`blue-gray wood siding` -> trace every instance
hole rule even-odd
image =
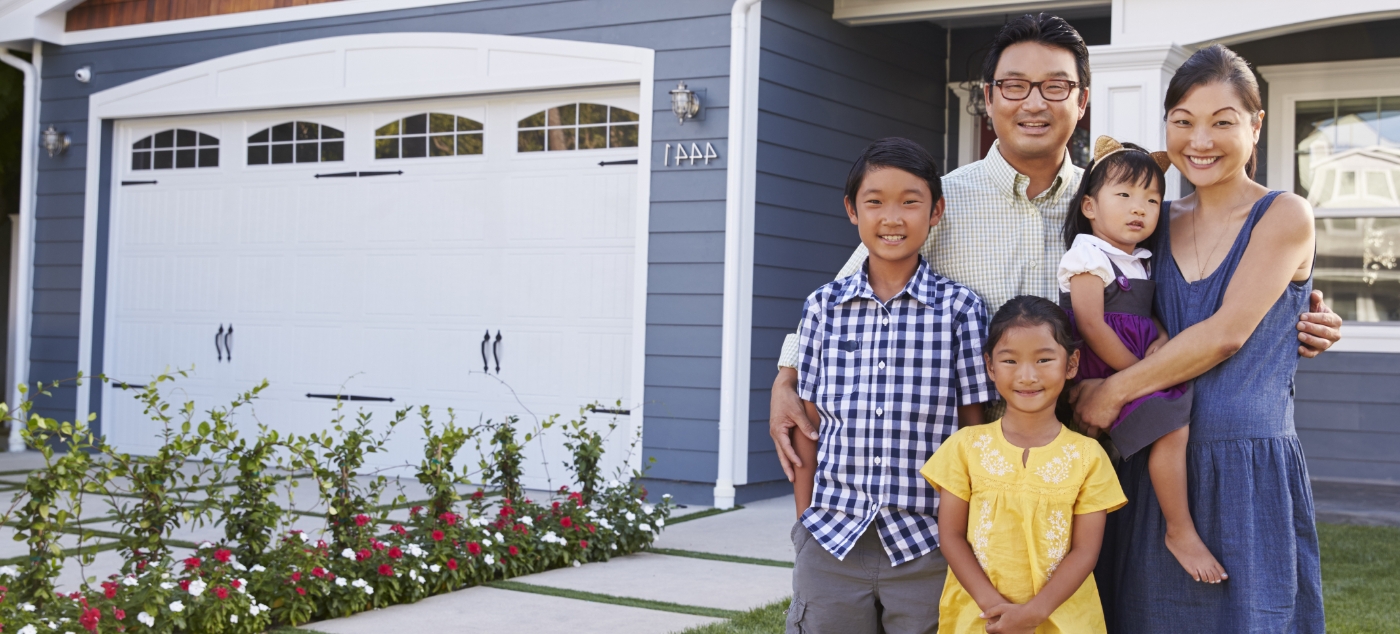
[[[1385,481],[1400,483],[1400,355],[1350,352],[1327,352],[1315,358],[1302,360],[1296,379],[1295,420],[1311,477]]]
[[[234,29],[43,49],[41,128],[50,125],[69,134],[74,145],[61,158],[39,158],[31,380],[69,379],[77,372],[88,105],[89,94],[179,67],[262,47],[326,37],[383,32],[456,32],[532,36],[629,45],[656,49],[651,223],[648,296],[646,393],[636,400],[644,401],[645,454],[657,459],[649,474],[659,482],[651,488],[661,494],[683,482],[712,484],[715,476],[726,156],[730,0],[659,2],[652,0],[484,0],[477,2]],[[681,140],[713,143],[722,158],[706,167],[661,168],[662,146]],[[670,112],[668,91],[680,80],[706,93],[704,119],[679,126]],[[76,395],[70,383],[37,403],[36,412],[67,421],[75,415]],[[76,69],[87,64],[93,68],[93,81],[83,85],[72,78]],[[93,335],[100,337],[102,323],[96,323]]]
[[[943,152],[945,93],[945,30],[927,23],[852,28],[833,21],[831,0],[764,0],[762,12],[753,288],[752,360],[747,466],[749,484],[740,491],[739,501],[789,492],[768,433],[770,389],[783,339],[796,328],[805,296],[832,279],[860,241],[844,213],[842,189],[851,164],[870,141],[889,136],[904,136],[919,142],[941,159]]]

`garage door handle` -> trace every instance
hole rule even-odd
[[[223,353],[222,342],[224,335],[224,329],[221,323],[219,329],[214,338],[214,342],[216,346],[217,361],[223,361]]]
[[[227,361],[231,362],[232,358],[232,340],[234,328],[232,324],[229,324],[228,330],[224,335],[224,340],[223,340],[226,359]]]
[[[490,341],[490,335],[489,330],[487,330],[481,344],[481,354],[483,362],[483,372],[490,372],[490,367],[487,358],[487,347]]]
[[[493,344],[492,352],[496,363],[495,370],[498,375],[500,372],[500,345],[503,338],[499,330]]]

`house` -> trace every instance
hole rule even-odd
[[[335,394],[382,420],[407,403],[454,409],[460,421],[519,415],[522,427],[595,401],[594,423],[613,416],[612,466],[651,464],[647,484],[687,502],[725,506],[788,492],[767,434],[768,389],[783,336],[795,326],[805,294],[831,278],[858,240],[842,213],[839,189],[851,160],[868,141],[893,134],[916,139],[954,168],[984,155],[991,140],[977,112],[977,67],[990,36],[1009,14],[1056,11],[1076,25],[1092,46],[1092,106],[1074,143],[1077,157],[1097,133],[1161,148],[1164,136],[1160,105],[1169,76],[1196,46],[1224,41],[1256,65],[1268,99],[1259,178],[1270,187],[1300,192],[1319,204],[1318,285],[1348,322],[1339,348],[1303,364],[1297,383],[1297,420],[1313,477],[1400,482],[1400,294],[1393,131],[1400,114],[1400,13],[1393,1],[1021,0],[250,0],[0,0],[0,60],[27,71],[25,177],[11,241],[7,384],[103,373],[114,383],[68,384],[36,402],[38,412],[64,420],[96,412],[96,427],[124,450],[150,449],[156,429],[119,383],[142,384],[165,368],[196,368],[171,396],[211,408],[266,377],[272,385],[241,419],[296,433],[325,428]],[[546,432],[526,475],[533,486],[557,486],[562,440]],[[1333,206],[1343,195],[1312,190],[1354,161],[1367,167],[1349,182],[1366,205]],[[415,460],[411,420],[392,447],[390,461]],[[1366,125],[1378,130],[1341,139],[1338,133]]]

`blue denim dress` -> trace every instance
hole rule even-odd
[[[1166,526],[1148,474],[1146,450],[1131,457],[1119,467],[1120,481],[1130,503],[1110,516],[1096,577],[1100,582],[1109,631],[1122,634],[1193,633],[1321,634],[1325,633],[1318,543],[1312,494],[1303,454],[1294,426],[1294,375],[1298,363],[1296,325],[1299,314],[1307,310],[1312,278],[1290,284],[1236,355],[1195,379],[1187,463],[1190,507],[1199,535],[1228,572],[1229,580],[1215,585],[1193,581],[1163,544]],[[1177,267],[1170,248],[1168,203],[1163,204],[1155,269],[1157,313],[1172,338],[1217,312],[1255,226],[1280,192],[1270,192],[1256,203],[1223,263],[1209,277],[1187,284]]]

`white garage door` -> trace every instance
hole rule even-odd
[[[328,429],[333,402],[321,395],[349,395],[382,426],[396,408],[428,404],[444,419],[450,406],[465,423],[517,414],[526,430],[549,413],[571,415],[589,401],[630,403],[635,268],[638,98],[635,89],[402,103],[122,122],[118,126],[110,224],[104,353],[107,376],[139,385],[166,368],[196,368],[170,396],[207,410],[266,378],[271,386],[237,421],[249,429],[256,421],[287,432],[306,433]],[[104,429],[117,447],[142,453],[158,447],[160,430],[128,393],[108,387],[104,397]],[[528,485],[557,487],[566,482],[558,434],[547,434],[545,442],[529,449]],[[422,454],[416,417],[400,429],[383,464],[417,462]],[[619,464],[627,444],[625,423],[612,437],[612,465]]]

